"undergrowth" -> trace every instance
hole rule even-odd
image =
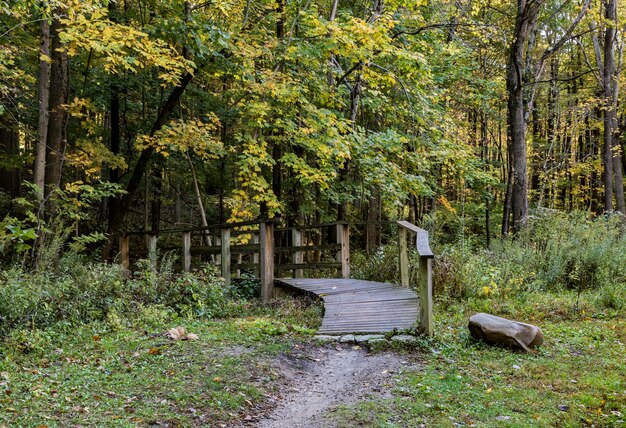
[[[138,270],[130,275],[119,265],[88,261],[83,257],[70,253],[61,259],[57,270],[43,271],[31,271],[17,265],[0,273],[0,334],[6,335],[13,330],[40,329],[58,324],[71,325],[96,321],[107,321],[114,326],[128,319],[143,315],[146,309],[155,306],[182,316],[194,316],[210,318],[224,315],[230,306],[225,289],[215,267],[208,265],[196,272],[187,274],[175,274],[172,268],[174,262],[166,257],[158,270],[152,268],[148,262],[140,262]]]

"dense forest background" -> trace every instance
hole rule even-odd
[[[406,219],[419,223],[430,221],[450,236],[475,236],[488,244],[491,236],[519,231],[536,209],[581,210],[594,214],[624,210],[623,174],[626,115],[623,92],[624,4],[613,0],[521,0],[405,1],[220,0],[201,2],[147,0],[115,1],[10,1],[0,1],[0,201],[2,249],[6,257],[22,254],[51,235],[63,234],[78,247],[105,243],[104,258],[113,256],[119,232],[203,225],[279,215],[288,224],[344,220]],[[365,234],[370,246],[381,238],[374,227]]]

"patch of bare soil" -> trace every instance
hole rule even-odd
[[[347,405],[366,400],[391,397],[396,375],[405,370],[415,369],[417,363],[408,361],[406,357],[390,352],[371,354],[365,349],[359,346],[343,345],[334,345],[326,347],[298,348],[292,355],[280,357],[275,365],[282,377],[281,396],[274,402],[275,407],[258,419],[248,421],[247,427],[266,428],[330,428],[334,426],[331,420],[324,418],[326,414],[338,405]]]

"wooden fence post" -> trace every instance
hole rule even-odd
[[[130,268],[129,244],[129,236],[124,235],[119,238],[120,255],[122,267],[127,270]]]
[[[183,252],[183,272],[191,272],[191,232],[182,232]]]
[[[399,256],[399,266],[401,282],[401,285],[405,287],[409,287],[409,270],[408,247],[408,241],[407,237],[408,231],[403,227],[399,225],[398,228],[398,234]]]
[[[259,265],[259,252],[255,251],[252,255],[252,263],[255,265]],[[257,233],[253,233],[252,236],[252,243],[255,244],[259,244],[259,234]],[[260,266],[255,266],[254,268],[257,277],[260,277]]]
[[[274,225],[271,221],[260,223],[260,267],[261,293],[263,301],[265,304],[273,297],[274,279]]]
[[[225,284],[229,285],[231,281],[231,259],[230,236],[230,228],[221,228],[221,272],[222,276],[225,280]]]
[[[146,244],[148,251],[148,259],[152,268],[155,269],[157,268],[157,245],[158,235],[154,234],[147,234],[146,237]]]
[[[337,252],[337,262],[341,264],[341,272],[342,278],[350,278],[350,254],[349,231],[349,223],[337,223],[337,243],[340,244],[340,248]]]
[[[217,236],[215,236],[215,245],[217,246],[221,246],[222,244],[221,234]],[[221,254],[215,254],[214,257],[215,263],[221,265],[221,261],[222,259]]]
[[[295,247],[301,247],[303,244],[303,231],[296,229],[292,229],[292,245]],[[294,251],[292,258],[294,264],[300,264],[304,263],[304,251]],[[302,268],[294,269],[294,278],[304,278],[304,271]]]
[[[419,256],[419,271],[420,282],[419,286],[420,290],[420,326],[425,333],[429,336],[433,336],[433,316],[432,293],[432,257]]]

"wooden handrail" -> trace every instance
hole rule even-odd
[[[194,232],[212,230],[219,230],[227,228],[232,228],[256,225],[260,225],[261,223],[276,222],[280,220],[274,219],[265,219],[267,220],[257,219],[259,220],[254,220],[230,223],[223,223],[187,228],[165,229],[160,230],[158,234],[160,235],[165,234],[171,234],[189,232]],[[121,236],[146,235],[152,235],[152,231],[136,231],[132,232],[123,232]]]
[[[413,232],[416,234],[416,247],[418,252],[421,257],[434,258],[434,254],[430,248],[429,243],[429,233],[424,229],[418,227],[407,221],[398,221],[397,223],[400,227]]]

